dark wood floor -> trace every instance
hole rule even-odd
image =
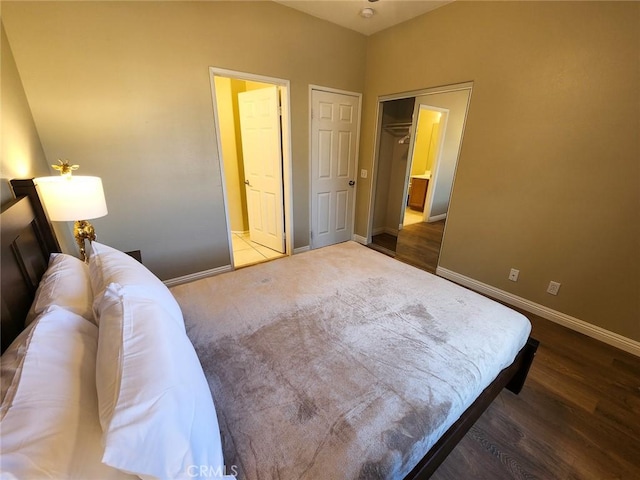
[[[527,312],[523,312],[532,322],[532,336],[541,342],[526,383],[520,394],[515,395],[506,390],[501,393],[453,451],[431,478],[438,480],[565,479],[569,480],[640,479],[640,358],[634,356]],[[398,235],[395,258],[431,272],[435,272],[445,221],[432,224],[423,223],[405,227]]]
[[[533,334],[541,343],[525,386],[518,396],[506,390],[502,392],[431,478],[438,480],[479,479],[640,479],[640,359],[617,349],[529,313],[524,313],[532,320]]]
[[[396,253],[397,241],[397,236],[392,235],[388,233],[380,233],[372,237],[372,243],[368,245],[369,247],[377,250],[390,256],[395,257]]]
[[[370,247],[404,262],[433,273],[436,271],[445,224],[445,219],[437,222],[428,223],[424,222],[404,226],[397,237],[387,233],[383,233],[373,236]]]
[[[429,223],[423,222],[404,226],[398,235],[397,239],[396,254],[395,258],[399,260],[430,272],[435,273],[441,246],[445,223],[445,220]]]

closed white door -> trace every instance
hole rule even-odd
[[[279,96],[277,86],[238,93],[246,193],[250,236],[251,240],[281,253],[285,252],[284,239],[283,189],[282,170],[281,131],[279,108]]]
[[[312,90],[311,166],[311,242],[314,249],[352,239],[355,193],[357,144],[360,109],[360,96],[316,90]]]

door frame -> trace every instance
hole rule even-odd
[[[218,159],[220,169],[224,208],[231,268],[235,270],[232,241],[232,235],[228,203],[226,179],[223,158],[223,154],[215,84],[214,77],[221,77],[272,84],[278,86],[281,96],[281,115],[283,194],[284,203],[283,208],[285,234],[285,255],[291,255],[293,248],[293,230],[292,167],[290,92],[290,80],[215,67],[209,67],[209,78],[211,90]]]
[[[427,189],[424,209],[422,213],[423,221],[427,221],[430,217],[431,209],[433,202],[433,193],[437,178],[438,168],[442,155],[442,148],[446,135],[446,127],[449,113],[449,109],[434,106],[425,104],[418,104],[417,115],[414,119],[414,125],[412,125],[411,155],[410,159],[407,163],[407,171],[405,177],[405,184],[403,192],[403,198],[404,202],[401,206],[401,210],[399,230],[403,228],[404,222],[406,199],[408,195],[408,190],[413,164],[413,156],[415,152],[415,143],[417,140],[417,128],[419,120],[420,112],[423,108],[430,111],[435,111],[446,114],[444,121],[444,130],[439,134],[438,143],[438,154],[434,161],[429,184],[432,187]],[[414,116],[416,115],[415,106],[414,108]]]
[[[446,85],[411,91],[377,96],[376,128],[374,138],[374,153],[373,157],[371,185],[368,209],[368,219],[366,237],[366,244],[370,244],[372,240],[375,201],[376,197],[380,145],[382,134],[383,108],[383,102],[409,98],[413,98],[430,94],[453,92],[463,90],[470,90],[470,93],[465,112],[465,118],[467,117],[470,105],[474,82],[470,81],[456,84]],[[412,118],[411,135],[415,137],[416,121]],[[464,141],[464,135],[466,128],[466,121],[465,121],[462,132],[461,142]],[[455,178],[457,170],[457,161],[456,167],[452,181],[452,186],[455,182]],[[452,188],[449,202],[451,202]],[[458,154],[460,154],[462,142]],[[446,233],[446,224],[445,226],[445,235]]]
[[[355,240],[355,231],[354,233],[357,192],[360,175],[358,174],[359,160],[359,151],[361,130],[362,108],[362,93],[322,86],[314,84],[309,84],[308,106],[309,110],[308,140],[309,156],[309,248],[313,250],[313,239],[311,235],[312,219],[312,190],[313,192],[312,157],[313,153],[311,140],[312,136],[313,104],[312,97],[314,91],[319,91],[355,97],[357,98],[357,113],[355,153],[355,182],[353,194],[353,200],[351,220],[351,238]]]

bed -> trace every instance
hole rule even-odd
[[[520,392],[539,343],[530,336],[530,323],[519,313],[440,278],[401,263],[351,241],[167,289],[136,260],[97,242],[89,256],[90,298],[64,308],[56,304],[42,308],[38,285],[49,284],[51,265],[69,256],[51,255],[58,247],[41,232],[51,232],[45,217],[36,215],[38,194],[27,183],[24,196],[2,211],[2,326],[4,383],[6,366],[18,363],[14,337],[25,336],[24,323],[49,326],[48,336],[66,337],[54,326],[70,321],[59,317],[70,314],[84,330],[72,334],[91,338],[82,351],[95,372],[82,373],[98,392],[83,398],[94,413],[89,442],[73,442],[66,453],[72,465],[79,454],[104,468],[104,478],[208,478],[233,475],[240,479],[277,478],[428,478],[502,389]],[[25,452],[6,449],[6,419],[16,407],[3,400],[1,419],[3,472],[8,459]],[[171,458],[173,443],[156,439],[184,431],[185,447],[179,460],[159,462],[157,451]],[[157,394],[173,380],[171,400]],[[34,306],[53,319],[35,320]],[[38,426],[27,424],[19,429],[37,432]],[[82,478],[75,469],[67,478]],[[136,374],[127,380],[127,367]],[[135,432],[127,430],[133,417]],[[21,379],[13,396],[23,388]]]

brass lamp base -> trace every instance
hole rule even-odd
[[[86,261],[85,240],[86,239],[90,241],[95,241],[96,237],[95,231],[93,225],[89,221],[85,220],[81,220],[79,221],[75,221],[74,226],[74,236],[80,252],[80,257],[82,261]]]

